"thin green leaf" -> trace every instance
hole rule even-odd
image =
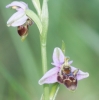
[[[57,94],[59,89],[59,83],[54,83],[52,86],[50,94],[50,100],[55,100]]]
[[[26,15],[30,17],[29,18],[33,20],[37,26],[38,27],[40,34],[42,31],[42,26],[41,22],[39,18],[32,10],[28,9],[27,11],[26,9]]]
[[[40,18],[41,13],[41,9],[40,2],[39,0],[32,0],[34,6]]]

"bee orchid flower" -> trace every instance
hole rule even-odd
[[[28,9],[29,9],[27,4],[21,1],[13,1],[13,2],[7,5],[6,8],[12,7],[11,8],[16,10],[18,12],[16,12],[11,16],[7,22],[7,25],[10,26],[14,27],[22,25],[26,22],[28,18],[25,13],[25,10]]]
[[[25,11],[29,9],[27,4],[21,1],[13,1],[13,2],[7,5],[6,8],[12,7],[11,8],[16,10],[16,12],[11,16],[7,22],[7,26],[17,27],[18,34],[24,39],[27,35],[28,33],[28,26],[32,24],[32,20],[26,15]]]
[[[85,72],[82,71],[77,68],[76,68],[72,66],[71,67],[71,63],[74,61],[67,61],[70,60],[66,57],[65,56],[60,48],[56,47],[54,50],[53,55],[53,61],[52,65],[56,66],[55,67],[51,69],[47,72],[45,73],[43,77],[39,80],[39,83],[40,85],[47,84],[55,83],[56,82],[64,84],[68,89],[74,91],[76,88],[79,80],[81,80],[88,77],[89,75],[89,73]]]

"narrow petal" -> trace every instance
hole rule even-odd
[[[64,61],[64,57],[65,58],[63,53],[61,49],[57,47],[54,49],[53,56],[53,63],[52,64],[56,66],[57,66],[61,65]]]
[[[78,68],[76,68],[72,66],[71,67],[70,65],[71,69],[72,72],[77,69]]]
[[[73,62],[74,61],[69,61],[69,65],[71,65]]]
[[[79,70],[77,74],[77,80],[82,80],[80,79],[86,78],[90,75],[89,74],[88,72],[84,72],[80,70]],[[77,69],[78,68],[76,68],[72,66],[71,65],[71,70],[72,72]]]
[[[25,14],[23,17],[18,20],[17,20],[11,24],[11,26],[16,27],[16,26],[20,26],[24,24],[28,18]]]
[[[45,73],[43,77],[39,80],[39,84],[41,85],[47,83],[47,84],[52,83],[58,82],[57,81],[57,73],[58,73],[60,68],[59,67],[55,67],[49,70],[49,71]]]
[[[10,26],[11,26],[11,24],[23,17],[25,14],[21,9],[20,11],[18,11],[11,16],[7,22],[7,25]]]
[[[12,7],[13,6],[17,6],[23,9],[24,10],[28,8],[28,5],[25,3],[21,1],[20,2],[18,1],[13,1],[13,2],[7,5],[6,8]]]

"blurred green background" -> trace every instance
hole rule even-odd
[[[66,55],[68,56],[74,61],[72,65],[86,72],[89,72],[90,76],[89,78],[79,81],[77,90],[74,92],[68,91],[68,90],[64,85],[60,84],[60,89],[56,98],[56,100],[98,100],[99,98],[99,44],[99,0],[49,0],[48,4],[49,12],[49,26],[47,40],[47,45],[48,69],[52,68],[53,66],[51,65],[52,59],[52,54],[55,47],[61,47],[61,43],[63,39],[66,45]],[[18,34],[17,33],[17,29],[12,27],[7,27],[6,23],[7,21],[14,12],[13,10],[4,8],[6,5],[12,2],[12,0],[1,0],[0,3],[0,100],[39,100],[43,90],[42,91],[42,86],[38,85],[38,81],[42,76],[43,75],[42,71],[41,56],[40,47],[39,32],[36,25],[34,23],[33,25],[29,27],[29,34],[25,41],[23,43],[21,40]],[[30,9],[35,10],[32,4],[31,0],[22,0],[27,3],[28,3]]]

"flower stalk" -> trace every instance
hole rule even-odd
[[[54,83],[52,86],[52,88],[50,92],[50,100],[55,100],[56,97],[59,89],[59,83]]]
[[[43,0],[42,11],[40,19],[41,18],[42,27],[42,31],[40,35],[40,38],[41,42],[40,40],[41,44],[41,48],[42,62],[43,74],[45,74],[46,73],[48,69],[47,68],[47,58],[46,45],[47,36],[48,26],[48,9],[47,0]],[[49,100],[49,85],[48,84],[44,84],[43,87],[43,98],[41,99],[45,100]]]

